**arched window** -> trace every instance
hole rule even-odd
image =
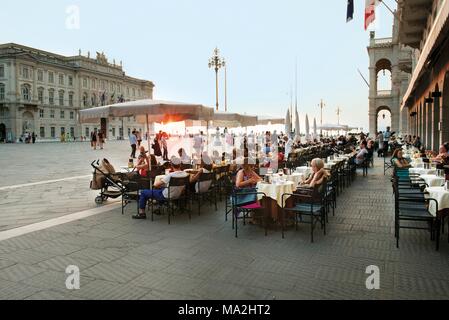
[[[24,85],[21,87],[21,91],[23,100],[28,101],[32,100],[31,99],[31,89],[29,85]]]
[[[97,99],[95,94],[92,94],[91,100],[92,104],[92,106],[96,106],[97,104]]]
[[[5,99],[5,85],[2,83],[0,83],[0,101]]]
[[[392,87],[392,65],[390,61],[386,59],[380,59],[376,64],[376,71],[377,81],[376,86],[378,95],[383,95],[383,96],[392,94],[391,93]]]

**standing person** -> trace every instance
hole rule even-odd
[[[384,136],[382,132],[383,131],[379,131],[378,136],[377,134],[378,148],[378,157],[379,157],[383,154],[384,146]]]
[[[167,134],[164,132],[162,132],[160,136],[161,147],[163,148],[163,160],[169,161],[168,160],[168,153],[167,138]]]
[[[154,151],[154,155],[158,157],[162,156],[162,154],[159,141],[160,141],[160,135],[158,132],[155,137],[153,142],[152,147]]]
[[[139,149],[142,141],[142,137],[141,132],[137,130],[136,133],[137,142],[137,146]]]
[[[194,139],[194,143],[193,147],[195,151],[199,158],[202,153],[203,145],[203,133],[204,132],[200,131],[199,135],[195,136]]]
[[[129,141],[131,148],[131,153],[130,157],[134,159],[136,158],[136,148],[137,142],[136,131],[135,133],[134,129],[129,137]]]
[[[97,142],[97,130],[95,129],[91,134],[91,147],[95,150],[96,150]]]
[[[36,140],[36,135],[34,131],[32,134],[32,143],[35,144]]]
[[[101,150],[102,148],[103,150],[104,136],[102,130],[100,130],[98,134],[98,144]]]
[[[387,127],[386,131],[383,135],[384,139],[383,148],[384,146],[384,153],[387,154],[389,149],[389,141],[391,137],[391,128],[389,127]]]

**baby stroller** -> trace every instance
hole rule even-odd
[[[135,181],[130,181],[126,174],[120,173],[116,173],[114,168],[107,159],[103,159],[100,164],[100,160],[93,161],[90,165],[94,168],[92,181],[90,183],[90,189],[95,190],[100,190],[100,194],[95,199],[96,204],[100,205],[109,198],[115,199],[121,196],[122,198],[122,215],[124,212],[124,208],[128,203],[138,200],[139,183]]]

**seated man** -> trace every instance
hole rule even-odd
[[[169,198],[169,194],[169,189],[168,191],[169,183],[171,178],[184,178],[190,176],[185,172],[181,170],[181,160],[176,157],[172,157],[171,160],[172,171],[162,179],[154,184],[154,190],[143,190],[140,196],[139,203],[139,214],[134,215],[132,219],[146,219],[145,209],[148,200],[153,199],[159,201],[163,201]],[[170,188],[170,199],[176,199],[180,197],[184,191],[185,187],[179,186]]]
[[[362,164],[366,157],[369,153],[367,149],[367,142],[364,140],[363,140],[360,145],[360,150],[357,155],[355,159],[355,164],[359,165]]]

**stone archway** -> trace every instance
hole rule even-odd
[[[27,111],[22,114],[22,134],[35,132],[34,131],[34,114],[29,111]]]
[[[390,107],[386,106],[381,106],[377,108],[376,113],[376,133],[379,131],[385,131],[387,127],[391,128],[392,124],[392,113]]]

